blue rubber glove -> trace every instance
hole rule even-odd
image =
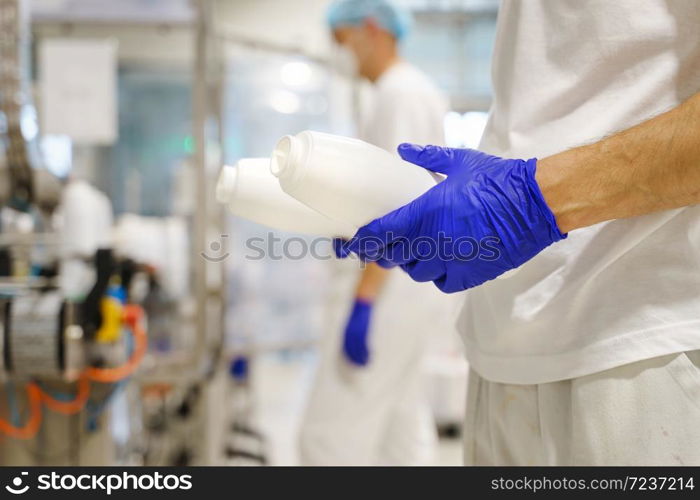
[[[343,252],[353,251],[364,261],[375,261],[385,267],[399,266],[417,281],[433,281],[441,291],[451,293],[477,286],[523,264],[551,244],[566,237],[557,227],[554,215],[546,204],[535,180],[536,160],[504,159],[473,150],[402,144],[398,150],[403,159],[435,172],[447,175],[446,179],[410,203],[360,228],[355,236],[343,246]]]
[[[368,364],[369,360],[368,337],[370,320],[372,307],[372,303],[360,299],[356,299],[345,329],[343,343],[343,351],[347,359],[352,363],[359,366],[364,366]]]
[[[341,238],[334,238],[332,241],[332,247],[335,254],[337,258],[342,259],[348,257],[350,254],[345,248],[349,241]]]

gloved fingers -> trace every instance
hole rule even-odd
[[[364,261],[374,262],[385,258],[385,247],[398,236],[393,230],[399,230],[399,237],[405,229],[403,226],[407,218],[402,210],[404,207],[401,208],[381,218],[375,219],[368,224],[360,228],[353,238],[344,246],[345,249],[356,254]],[[394,213],[401,211],[398,216]]]
[[[369,353],[366,349],[358,348],[354,354],[354,358],[353,360],[357,365],[362,366],[367,366],[369,359]]]
[[[433,281],[434,285],[441,291],[444,293],[452,293],[451,288],[447,288],[447,276],[445,275]]]
[[[383,258],[379,258],[375,263],[381,267],[385,269],[392,269],[396,267],[398,265],[386,259]]]
[[[477,285],[477,283],[466,283],[461,274],[447,272],[442,276],[432,281],[443,293],[453,293],[465,290]]]
[[[446,270],[443,262],[438,259],[435,259],[426,261],[416,260],[401,266],[401,267],[414,281],[421,282],[433,281],[441,278],[445,276]]]
[[[431,239],[427,237],[419,237],[412,240],[404,237],[396,239],[384,248],[382,260],[393,266],[415,265],[420,261],[432,261],[439,257],[438,249],[431,243]]]
[[[366,347],[357,342],[347,341],[344,349],[344,353],[346,358],[352,363],[359,366],[364,366],[368,363],[369,357],[369,353]]]
[[[332,241],[333,250],[337,258],[342,259],[347,258],[350,254],[346,247],[349,241],[341,238],[334,238]]]
[[[412,261],[415,257],[413,255],[411,250],[412,248],[411,242],[404,238],[400,238],[386,246],[381,261],[389,264],[393,267],[398,265],[402,265]]]
[[[350,241],[343,248],[358,255],[362,260],[375,262],[383,259],[392,262],[386,256],[386,247],[400,239],[410,239],[411,235],[417,233],[417,229],[423,216],[426,197],[432,195],[432,189],[405,205],[379,218],[375,219],[366,225],[360,228]]]
[[[407,143],[399,144],[398,151],[399,155],[406,161],[416,164],[431,171],[448,175],[457,168],[461,166],[461,159],[457,156],[462,150],[431,145],[423,146]]]
[[[382,259],[385,245],[385,239],[381,237],[380,231],[378,231],[379,223],[377,218],[367,225],[360,228],[355,235],[344,247],[348,252],[354,252],[364,262],[375,262]]]

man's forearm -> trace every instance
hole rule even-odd
[[[376,300],[388,277],[390,270],[385,269],[374,263],[367,263],[367,266],[362,273],[356,289],[356,298],[371,302]]]
[[[592,144],[566,151],[538,161],[536,179],[545,199],[555,215],[560,231],[566,232],[608,220],[631,217],[700,203],[700,94],[697,94],[681,105],[641,124]]]

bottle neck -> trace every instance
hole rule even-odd
[[[310,148],[309,139],[306,135],[300,134],[296,136],[288,135],[281,138],[276,145],[271,158],[270,169],[273,175],[281,180],[299,180],[303,175],[304,170],[306,166],[305,161]]]

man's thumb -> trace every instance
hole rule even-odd
[[[459,162],[455,155],[455,149],[431,145],[423,146],[408,143],[404,143],[398,146],[398,152],[402,159],[411,163],[418,165],[431,171],[448,175],[453,168],[458,166]]]

